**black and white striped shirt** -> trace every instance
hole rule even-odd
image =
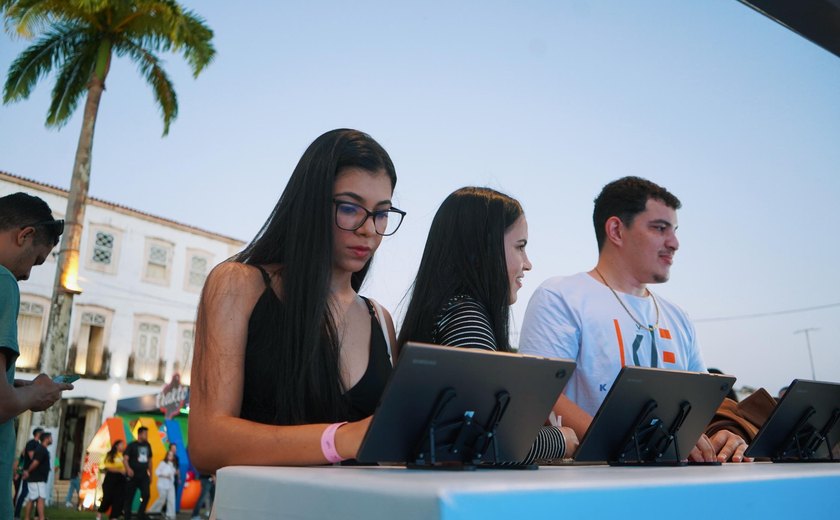
[[[436,321],[432,339],[437,344],[457,347],[476,348],[493,351],[498,350],[497,345],[489,318],[489,314],[483,304],[470,296],[458,296],[449,300]]]
[[[448,346],[496,351],[497,345],[487,310],[481,302],[468,295],[459,295],[449,300],[436,320],[432,338],[434,343]],[[545,462],[563,458],[565,451],[565,440],[560,430],[553,426],[544,426],[540,430],[530,451],[522,463],[527,464]]]

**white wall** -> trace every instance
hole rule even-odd
[[[179,322],[194,322],[199,295],[198,289],[184,289],[187,274],[188,250],[204,251],[213,255],[209,268],[227,258],[242,247],[241,243],[203,231],[186,229],[181,225],[129,210],[112,207],[101,203],[91,203],[87,207],[80,251],[79,284],[83,292],[75,297],[71,329],[71,344],[75,343],[78,337],[80,313],[77,306],[94,305],[113,311],[109,334],[106,338],[106,345],[111,351],[110,373],[108,380],[80,379],[69,397],[88,397],[105,402],[104,417],[114,414],[117,399],[157,393],[163,386],[153,381],[148,385],[125,379],[129,356],[132,352],[136,315],[152,315],[167,320],[162,339],[166,369],[163,380],[170,381],[179,344]],[[88,268],[86,258],[91,252],[92,238],[91,225],[106,225],[121,231],[120,241],[115,248],[116,270],[111,274]],[[170,280],[166,286],[143,281],[147,238],[159,239],[174,244],[170,268]],[[41,197],[49,204],[57,218],[63,218],[66,207],[66,197],[49,187],[31,186],[0,175],[0,196],[22,191]],[[44,265],[33,268],[30,279],[20,283],[21,293],[51,297],[56,267],[55,259],[51,258]],[[18,374],[24,379],[35,374]]]

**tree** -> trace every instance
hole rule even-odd
[[[38,81],[55,70],[56,77],[46,121],[46,126],[59,128],[68,122],[83,95],[86,95],[82,125],[74,162],[65,220],[66,225],[60,248],[45,349],[42,356],[41,371],[55,375],[66,371],[70,314],[74,295],[79,293],[76,280],[82,229],[88,190],[95,123],[112,56],[127,57],[136,63],[139,71],[151,88],[163,121],[163,136],[167,135],[171,122],[178,116],[177,94],[156,53],[179,52],[190,66],[195,78],[212,60],[216,52],[211,42],[213,33],[197,15],[171,0],[0,0],[0,13],[5,17],[7,30],[28,39],[38,39],[20,54],[10,66],[3,93],[4,104],[28,98]],[[48,427],[58,427],[59,411],[53,406],[44,415],[43,424]]]

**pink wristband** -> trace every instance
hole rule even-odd
[[[347,423],[346,421],[343,422],[333,423],[326,428],[322,434],[321,439],[321,449],[324,456],[330,463],[335,463],[347,460],[339,454],[336,448],[335,441],[336,432],[338,428]]]

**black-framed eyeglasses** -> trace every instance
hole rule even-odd
[[[27,225],[22,227],[27,227],[42,228],[48,231],[54,239],[54,245],[58,245],[59,238],[63,233],[65,226],[65,221],[61,219],[56,220],[42,221]]]
[[[382,236],[388,236],[392,235],[399,229],[406,212],[393,207],[387,209],[371,211],[356,203],[334,199],[335,209],[335,223],[340,229],[348,231],[354,231],[363,226],[369,217],[373,218],[375,232]]]

